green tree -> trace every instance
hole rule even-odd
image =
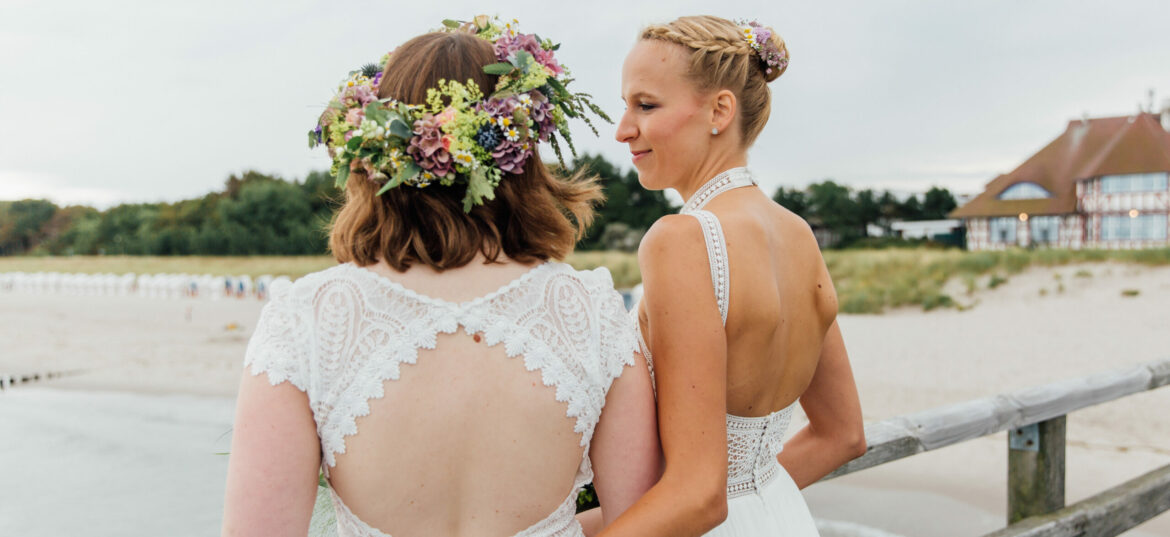
[[[50,222],[59,208],[49,200],[33,199],[27,199],[18,201],[5,205],[0,213],[0,254],[15,254],[28,252],[45,237],[44,227]]]
[[[856,218],[861,227],[864,228],[870,224],[882,224],[882,208],[879,199],[874,191],[870,189],[865,189],[858,192],[855,197],[856,211]]]
[[[898,205],[899,217],[901,220],[912,221],[925,219],[924,216],[921,203],[916,195],[912,195]]]
[[[573,161],[569,174],[581,172],[597,176],[606,196],[605,204],[599,208],[593,223],[587,231],[585,236],[578,244],[578,248],[583,250],[604,249],[606,245],[604,238],[614,239],[616,235],[631,236],[640,236],[659,218],[674,211],[661,191],[646,190],[639,184],[637,172],[630,170],[623,174],[618,168],[599,155],[581,155]],[[617,227],[607,233],[607,228],[613,223],[623,223],[625,228]]]
[[[241,185],[235,198],[222,200],[217,207],[220,228],[228,234],[227,248],[232,255],[259,254],[279,254],[283,255],[318,254],[325,252],[324,233],[311,233],[314,226],[313,214],[308,200],[300,186],[279,180],[253,180]]]
[[[786,208],[795,214],[806,219],[810,216],[809,203],[808,198],[805,191],[794,188],[790,189],[780,185],[777,189],[772,198],[775,202]]]
[[[933,187],[926,192],[922,205],[922,214],[925,219],[945,219],[950,212],[954,210],[957,206],[956,200],[948,190],[938,187]]]

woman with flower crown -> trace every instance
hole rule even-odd
[[[818,533],[799,490],[866,450],[857,392],[835,317],[837,308],[834,288],[809,225],[765,196],[746,167],[747,152],[769,117],[770,95],[767,85],[787,69],[788,55],[784,42],[770,28],[754,23],[741,24],[703,15],[645,28],[623,67],[622,94],[627,106],[615,136],[629,147],[642,185],[649,189],[674,188],[687,200],[680,214],[663,217],[647,232],[638,251],[645,295],[632,314],[654,374],[665,469],[661,481],[601,534],[608,536],[629,535],[806,536]],[[810,423],[784,444],[785,431],[798,399]]]
[[[445,21],[445,29],[410,39],[378,64],[350,73],[310,136],[310,145],[327,145],[347,199],[331,226],[331,250],[341,264],[272,290],[248,347],[238,401],[226,491],[223,535],[307,535],[321,471],[334,507],[336,533],[345,537],[453,535],[579,536],[583,529],[574,516],[579,488],[592,481],[606,519],[616,518],[655,482],[660,466],[652,388],[620,296],[605,269],[578,271],[560,262],[589,222],[601,193],[592,179],[555,177],[541,161],[537,146],[568,134],[566,119],[598,111],[585,95],[570,93],[553,44],[482,16],[469,23]]]

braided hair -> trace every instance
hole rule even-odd
[[[648,26],[641,32],[640,39],[661,41],[680,45],[690,50],[690,60],[687,76],[702,90],[728,89],[735,94],[739,105],[740,127],[744,145],[751,146],[769,118],[771,95],[767,83],[777,79],[786,69],[787,65],[767,71],[767,67],[746,39],[741,26],[729,20],[713,16],[685,16],[668,23]],[[776,47],[787,55],[785,42],[773,30],[771,38]]]

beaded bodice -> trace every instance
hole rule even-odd
[[[454,303],[422,295],[357,265],[345,264],[306,276],[291,285],[273,286],[270,301],[264,308],[245,357],[245,366],[253,375],[264,372],[273,385],[286,381],[307,394],[321,444],[322,467],[327,477],[346,447],[346,438],[359,433],[356,418],[370,414],[370,400],[384,397],[384,382],[398,381],[402,365],[417,363],[420,349],[436,349],[438,334],[452,334],[461,328],[490,346],[502,344],[507,356],[521,359],[526,370],[540,372],[544,385],[555,387],[555,400],[565,404],[566,417],[573,419],[584,452],[569,495],[553,513],[518,535],[537,537],[579,536],[581,532],[573,516],[577,489],[593,479],[588,449],[611,383],[632,360],[638,345],[626,321],[623,302],[606,270],[578,271],[564,264],[551,262],[538,266],[498,290],[469,302]],[[339,536],[346,537],[387,537],[354,515],[336,494],[332,494]]]
[[[781,469],[775,458],[783,448],[782,444],[795,404],[766,416],[756,417],[726,416],[728,443],[728,473],[727,490],[729,499],[752,493],[774,478]],[[700,224],[707,250],[712,283],[722,322],[726,324],[730,301],[730,277],[726,240],[718,218],[712,213],[702,209],[706,204],[720,194],[732,189],[756,185],[755,180],[746,168],[734,168],[718,175],[709,181],[686,202],[679,213],[694,216]],[[653,359],[651,350],[644,339],[639,324],[639,303],[630,311],[635,327],[639,345],[653,375]]]

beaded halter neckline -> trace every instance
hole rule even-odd
[[[749,170],[745,167],[737,167],[725,171],[717,175],[706,183],[687,200],[680,212],[684,214],[702,209],[708,202],[723,192],[733,189],[757,184]]]

